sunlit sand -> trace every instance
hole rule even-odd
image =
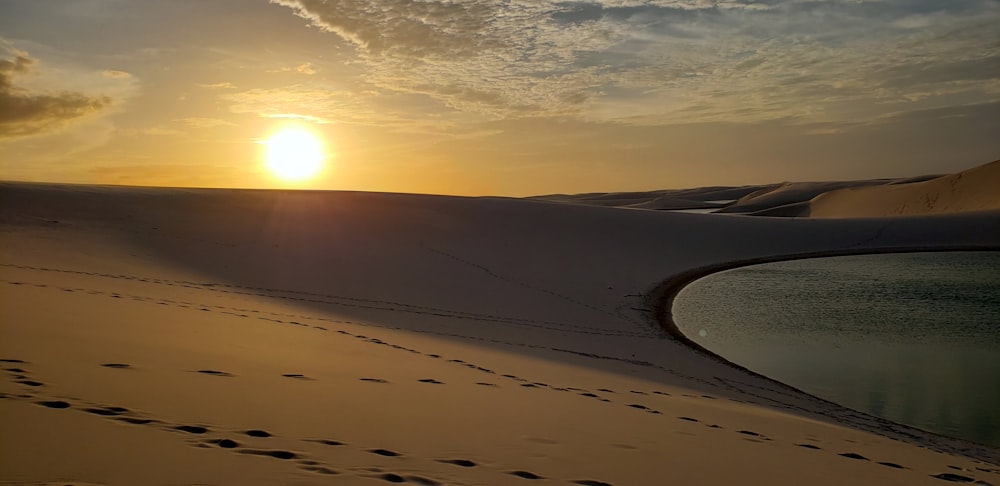
[[[854,208],[839,191],[813,200],[824,219],[759,217],[609,208],[549,201],[369,193],[137,188],[6,183],[0,185],[0,358],[4,369],[0,386],[0,481],[15,484],[558,484],[599,485],[728,484],[941,484],[944,479],[1000,484],[1000,451],[877,419],[815,398],[697,351],[672,333],[665,305],[678,286],[712,268],[801,254],[857,253],[918,248],[1000,248],[998,198],[953,185],[988,204],[953,213],[881,217],[882,199],[865,198],[872,217],[845,220],[833,208]],[[685,197],[702,201],[744,198],[715,190],[689,191]]]

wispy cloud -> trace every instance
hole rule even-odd
[[[124,71],[116,70],[104,70],[101,74],[105,77],[115,79],[127,79],[133,76],[129,73]]]
[[[217,82],[215,83],[196,83],[195,85],[200,88],[211,89],[226,90],[235,89],[238,87],[230,82]]]
[[[796,120],[818,122],[877,116],[887,110],[921,109],[997,99],[1000,59],[1000,3],[990,0],[954,0],[946,3],[897,0],[774,0],[752,1],[685,0],[599,0],[568,2],[537,0],[428,0],[404,2],[393,0],[272,0],[354,46],[368,83],[384,90],[429,96],[456,110],[492,119],[533,116],[568,116],[593,120],[651,124],[726,121]]]
[[[387,94],[377,90],[358,90],[319,85],[298,84],[285,87],[266,89],[262,88],[247,90],[223,96],[224,100],[230,103],[230,111],[239,114],[254,114],[260,117],[298,119],[321,124],[333,123],[381,127],[386,129],[413,132],[431,132],[442,133],[447,130],[454,130],[461,117],[462,113],[453,113],[458,119],[444,120],[439,111],[451,112],[437,103],[421,103],[412,96],[404,94]]]
[[[104,96],[90,96],[75,92],[46,93],[29,91],[15,86],[14,79],[18,76],[25,75],[31,72],[37,61],[25,53],[16,51],[11,58],[0,60],[0,138],[7,138],[31,135],[53,130],[68,122],[103,110],[111,105],[111,99]]]
[[[232,122],[216,118],[202,117],[189,117],[187,118],[179,119],[178,121],[189,127],[196,128],[210,128],[222,126],[234,126]]]
[[[294,67],[284,67],[275,69],[271,69],[266,71],[271,73],[296,72],[301,74],[310,75],[315,75],[318,71],[311,62],[307,62],[298,65]]]

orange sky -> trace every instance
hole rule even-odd
[[[578,2],[473,0],[455,1],[336,0],[200,1],[79,0],[72,2],[0,1],[0,178],[10,180],[213,187],[290,187],[480,195],[523,195],[902,176],[952,172],[1000,158],[1000,4],[990,0],[919,1],[815,1],[601,0]],[[263,139],[291,121],[311,129],[329,150],[328,165],[318,178],[297,184],[281,182],[263,168]]]

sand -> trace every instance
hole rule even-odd
[[[996,161],[950,175],[933,175],[888,179],[810,182],[785,182],[778,184],[732,187],[711,187],[690,189],[619,193],[594,193],[570,195],[560,194],[537,197],[533,199],[573,204],[638,209],[668,210],[691,209],[705,210],[709,212],[774,217],[848,218],[880,217],[945,214],[1000,210],[1000,161]]]
[[[829,403],[700,353],[666,331],[656,314],[679,282],[719,266],[796,255],[926,249],[1000,248],[1000,213],[993,211],[891,218],[835,219],[771,218],[632,210],[529,200],[364,193],[154,189],[0,183],[0,360],[0,481],[7,484],[528,484],[635,485],[765,483],[774,484],[935,484],[963,478],[1000,485],[1000,451],[898,425]]]
[[[959,213],[979,211],[1000,210],[1000,160],[961,172],[924,181],[867,187],[850,187],[821,194],[810,201],[808,215],[812,217],[830,217],[847,218]]]

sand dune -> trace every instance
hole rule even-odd
[[[0,481],[18,484],[523,484],[632,485],[753,483],[786,484],[935,484],[960,478],[1000,484],[1000,451],[881,420],[823,401],[699,353],[666,333],[655,315],[670,286],[717,264],[794,255],[928,248],[1000,248],[1000,212],[862,220],[728,217],[608,208],[528,200],[361,193],[122,188],[0,183],[0,398]]]
[[[793,206],[806,202],[818,195],[829,191],[847,187],[861,187],[887,184],[890,180],[870,180],[866,181],[809,182],[784,183],[774,188],[766,188],[744,196],[728,207],[720,211],[726,213],[754,213],[773,210],[777,208]],[[794,216],[802,215],[793,213]]]
[[[1000,160],[958,173],[928,180],[869,187],[854,187],[823,193],[810,202],[808,215],[812,217],[836,218],[873,217],[904,215],[941,214],[1000,209]]]
[[[1000,166],[999,161],[959,173],[945,176],[919,176],[893,179],[817,182],[785,182],[780,184],[734,187],[711,187],[691,189],[620,193],[600,193],[540,196],[533,199],[585,205],[661,210],[702,209],[713,209],[715,213],[723,213],[778,217],[810,217],[837,218],[937,214],[1000,209]]]
[[[539,196],[530,199],[578,204],[611,207],[627,207],[632,208],[665,210],[688,209],[723,208],[731,201],[738,199],[746,195],[772,186],[752,186],[730,187],[717,186],[690,189],[664,190],[637,192],[595,193],[569,195],[563,194]]]

